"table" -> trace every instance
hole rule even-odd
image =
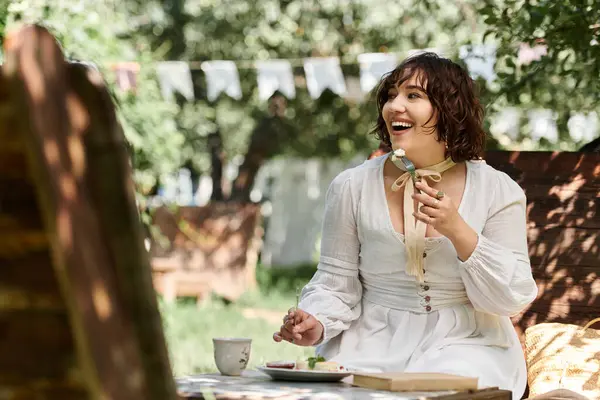
[[[244,371],[241,377],[229,377],[218,374],[220,373],[195,375],[177,378],[176,382],[180,399],[196,399],[241,400],[245,399],[260,400],[336,400],[340,399],[359,400],[463,400],[471,399],[480,400],[511,400],[512,396],[510,391],[493,388],[471,392],[438,392],[418,393],[394,392],[371,390],[352,386],[352,377],[348,377],[341,382],[332,383],[275,381],[261,372],[255,371]]]

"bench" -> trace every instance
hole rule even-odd
[[[527,210],[529,253],[533,274],[539,289],[538,296],[526,310],[511,319],[526,352],[524,333],[527,328],[539,323],[552,322],[571,324],[582,326],[600,315],[600,216],[598,212],[600,201],[600,153],[508,152],[488,152],[485,157],[487,163],[511,176],[525,191],[527,198]]]
[[[523,312],[512,319],[520,338],[528,327],[541,322],[556,322],[583,325],[600,314],[600,215],[597,210],[600,203],[600,153],[506,152],[488,152],[485,158],[487,163],[511,176],[525,191],[527,198],[527,210],[529,253],[534,277],[538,285],[539,294],[532,304]]]

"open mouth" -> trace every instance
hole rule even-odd
[[[403,122],[395,121],[391,123],[393,131],[398,132],[403,131],[409,129],[414,125],[412,124],[407,122]]]

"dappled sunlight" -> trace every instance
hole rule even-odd
[[[61,244],[64,248],[69,249],[73,247],[73,233],[72,229],[71,216],[69,212],[66,208],[62,208],[57,215],[57,233]]]
[[[548,194],[557,196],[560,201],[563,202],[572,198],[576,198],[579,190],[586,184],[586,180],[582,177],[581,173],[576,176],[569,181],[561,185],[557,185],[550,188]],[[572,203],[568,204],[572,206]]]
[[[51,165],[57,165],[60,161],[60,157],[59,148],[56,140],[52,139],[46,139],[43,143],[44,152],[47,162]]]
[[[63,198],[63,201],[70,202],[75,202],[77,199],[77,184],[74,178],[69,174],[65,174],[60,177],[59,187],[60,185],[60,192]]]
[[[72,172],[75,177],[80,178],[85,174],[86,168],[86,163],[84,147],[82,139],[72,136],[67,139],[67,145],[71,163],[72,168]]]
[[[144,385],[144,378],[141,370],[130,368],[130,358],[131,351],[123,348],[128,345],[121,343],[115,343],[110,350],[110,355],[114,365],[119,366],[121,371],[127,371],[125,379],[127,386],[135,391],[139,390]]]
[[[31,97],[33,104],[39,104],[45,102],[47,97],[45,81],[44,80],[44,75],[42,69],[38,64],[37,53],[32,51],[23,51],[21,54],[21,68],[27,71],[28,78],[25,84],[28,92]]]
[[[112,301],[110,297],[107,292],[106,287],[100,282],[95,282],[92,291],[92,297],[95,310],[100,320],[106,322],[111,317],[113,312]]]
[[[23,280],[31,290],[13,289],[0,305],[17,310],[39,310],[50,314],[64,330],[65,340],[53,368],[44,365],[31,371],[31,379],[41,380],[65,376],[71,373],[82,376],[81,381],[97,381],[97,385],[77,386],[75,381],[69,383],[74,391],[89,391],[89,396],[101,398],[149,398],[149,387],[168,398],[174,394],[174,385],[167,380],[154,384],[153,376],[171,377],[158,311],[151,308],[155,301],[149,278],[142,274],[150,266],[142,247],[132,245],[136,239],[142,240],[134,203],[118,204],[107,200],[108,194],[119,199],[133,199],[131,192],[120,196],[115,190],[126,190],[119,183],[127,173],[123,133],[118,127],[111,98],[101,80],[92,83],[83,72],[68,65],[54,38],[42,27],[27,27],[15,34],[5,55],[10,68],[2,67],[3,76],[9,81],[10,101],[17,105],[22,123],[14,125],[13,135],[24,145],[17,151],[29,154],[22,162],[12,153],[10,158],[26,165],[27,171],[5,182],[16,184],[18,192],[9,198],[17,211],[27,210],[14,216],[19,230],[14,244],[3,245],[1,256],[13,257],[13,270],[28,267],[34,276]],[[53,341],[34,342],[30,343],[40,350],[41,362],[48,363],[46,352],[54,353]],[[21,253],[5,253],[4,247],[16,247]],[[100,152],[90,146],[90,138],[102,147]],[[31,315],[33,323],[46,315]],[[34,293],[37,285],[48,293]],[[117,151],[103,151],[112,144]],[[113,241],[116,232],[119,236],[120,244]],[[47,336],[57,329],[48,329]]]
[[[600,155],[574,153],[514,152],[510,153],[492,152],[485,158],[491,165],[509,174],[525,190],[527,198],[527,222],[530,260],[539,291],[537,297],[529,307],[512,319],[522,340],[525,329],[535,324],[546,322],[556,322],[582,325],[597,316],[597,311],[600,307],[600,217],[598,213],[598,204],[600,181]]]

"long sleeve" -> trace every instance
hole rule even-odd
[[[299,308],[315,316],[324,326],[324,334],[323,343],[336,336],[349,327],[351,322],[357,319],[361,312],[361,306],[362,286],[358,277],[358,270],[360,245],[357,233],[356,216],[356,202],[351,193],[351,184],[349,171],[345,171],[336,177],[331,184],[327,192],[321,242],[321,253],[317,271],[309,283],[303,288]]]
[[[474,251],[465,262],[460,262],[460,271],[469,299],[477,310],[496,315],[511,316],[520,312],[537,297],[537,286],[533,278],[528,253],[526,225],[526,199],[523,190],[511,179],[503,173],[499,173],[495,192],[489,214]]]

